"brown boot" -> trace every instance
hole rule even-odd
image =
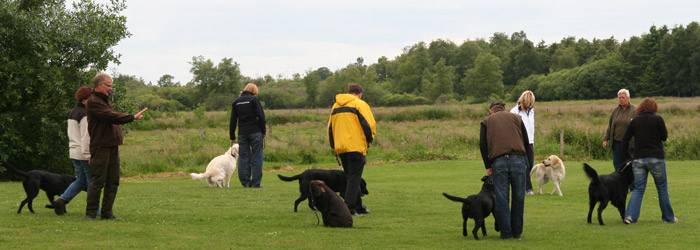
[[[66,212],[66,201],[60,198],[56,198],[52,203],[54,207],[55,213],[60,216],[60,215],[64,215]]]

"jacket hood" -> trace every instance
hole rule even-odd
[[[358,99],[358,97],[354,95],[350,94],[337,94],[335,100],[336,98],[336,104],[343,106],[344,106],[353,101]]]

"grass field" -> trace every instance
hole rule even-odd
[[[374,165],[367,166],[363,176],[368,182],[369,195],[363,201],[373,213],[354,218],[355,229],[332,229],[316,225],[317,219],[303,202],[298,213],[293,213],[293,202],[298,196],[298,184],[279,181],[277,174],[292,175],[300,172],[264,172],[263,189],[245,189],[239,186],[235,174],[232,180],[232,187],[227,189],[209,188],[206,183],[192,180],[187,176],[124,179],[121,183],[114,209],[119,221],[88,221],[84,220],[85,192],[68,205],[68,214],[60,217],[42,206],[48,202],[42,191],[34,203],[35,215],[25,209],[19,216],[16,211],[24,195],[20,182],[1,182],[0,190],[0,248],[5,249],[334,249],[628,249],[694,249],[700,242],[697,233],[700,215],[694,211],[700,206],[700,185],[698,161],[668,161],[669,188],[675,214],[680,220],[680,224],[662,224],[653,181],[648,186],[638,224],[624,225],[612,205],[603,212],[605,226],[586,223],[588,181],[581,168],[581,162],[567,160],[567,176],[562,185],[563,197],[548,195],[526,196],[525,229],[521,240],[499,240],[493,226],[493,215],[486,218],[488,234],[479,241],[461,236],[461,204],[447,200],[441,192],[464,197],[478,192],[481,185],[480,178],[485,172],[480,160],[455,160]],[[601,173],[609,173],[612,169],[610,162],[596,161],[589,163]],[[554,186],[550,183],[544,186],[549,192]],[[468,230],[474,226],[473,221],[468,221]]]

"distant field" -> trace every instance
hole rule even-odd
[[[368,160],[370,164],[415,161],[480,159],[478,145],[479,123],[488,113],[486,104],[445,104],[439,105],[400,107],[373,107],[378,129],[376,139],[369,151]],[[148,114],[147,118],[130,127],[132,131],[126,136],[124,144],[121,148],[122,172],[123,176],[132,176],[168,172],[201,172],[212,158],[225,152],[230,143],[228,137],[229,112],[208,112],[199,117],[192,112],[181,112],[172,114],[154,112]],[[611,111],[617,104],[617,100],[539,102],[535,103],[536,117],[535,149],[537,161],[551,154],[560,154],[560,132],[564,131],[564,154],[559,156],[566,160],[602,160],[611,159],[610,151],[603,150],[601,146],[603,136]],[[265,140],[265,169],[277,169],[287,166],[295,168],[317,166],[328,167],[337,165],[332,151],[327,145],[326,127],[330,109],[307,109],[303,110],[266,110],[268,122],[268,135]],[[656,99],[660,106],[659,114],[665,119],[669,133],[669,139],[666,145],[667,160],[700,160],[700,102],[700,98],[679,98],[661,97]],[[642,98],[633,98],[632,104],[641,103]],[[508,109],[515,103],[507,103]]]

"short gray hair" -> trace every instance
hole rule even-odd
[[[617,95],[619,96],[620,94],[624,94],[629,98],[631,98],[629,90],[625,89],[621,89],[619,90]]]

